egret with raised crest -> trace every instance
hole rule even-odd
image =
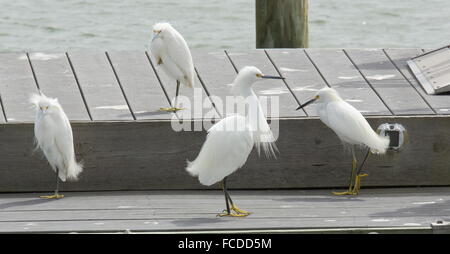
[[[81,163],[77,163],[75,156],[72,129],[69,121],[57,99],[48,97],[41,93],[32,96],[30,100],[36,109],[36,118],[34,127],[34,131],[36,144],[36,149],[42,150],[51,167],[55,171],[56,177],[56,187],[53,195],[45,196],[41,196],[41,198],[52,199],[64,198],[64,195],[59,194],[59,180],[64,182],[67,180],[76,180],[83,169]]]

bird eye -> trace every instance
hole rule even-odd
[[[319,99],[321,97],[318,95],[316,95],[315,99]]]
[[[258,73],[257,72],[256,77],[262,77],[262,74]]]

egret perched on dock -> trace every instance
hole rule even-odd
[[[232,90],[235,96],[239,96],[244,100],[238,101],[246,104],[249,109],[247,114],[236,114],[228,116],[211,127],[208,131],[207,137],[197,157],[194,161],[188,163],[186,170],[193,176],[198,176],[200,183],[204,185],[210,186],[222,180],[222,188],[225,196],[226,210],[218,215],[223,216],[243,217],[249,215],[249,212],[239,209],[233,202],[227,190],[226,180],[228,176],[244,165],[254,145],[260,153],[261,146],[267,157],[274,157],[277,150],[273,134],[267,122],[258,99],[251,87],[254,82],[264,78],[281,79],[281,77],[263,75],[261,71],[255,67],[251,66],[242,68],[233,82],[232,86]]]
[[[176,30],[168,23],[158,23],[153,26],[153,37],[150,46],[151,52],[155,59],[157,64],[168,76],[176,81],[176,92],[174,101],[171,108],[160,108],[164,111],[175,112],[182,109],[177,107],[177,99],[180,87],[180,83],[192,88],[194,85],[194,66],[191,53],[185,40],[180,33]]]
[[[72,129],[69,121],[61,106],[56,98],[50,98],[41,93],[32,96],[30,100],[35,106],[36,110],[36,119],[34,129],[36,145],[36,149],[41,149],[53,170],[56,172],[56,186],[54,195],[44,196],[40,197],[49,199],[56,198],[62,198],[65,196],[58,193],[59,185],[59,179],[64,182],[67,180],[77,180],[78,176],[82,170],[82,165],[76,161],[74,149]]]
[[[362,167],[370,152],[377,154],[384,154],[389,146],[389,137],[378,135],[371,127],[367,121],[359,111],[342,99],[334,89],[326,87],[318,91],[315,97],[297,108],[297,110],[302,108],[314,102],[318,102],[317,111],[322,122],[334,131],[344,144],[350,144],[353,158],[352,163],[352,169],[350,177],[350,182],[348,191],[344,192],[334,192],[335,195],[357,195],[359,191],[361,177],[367,176],[367,174],[360,174]],[[365,157],[357,171],[357,162],[355,154],[355,148],[357,145],[368,147]]]

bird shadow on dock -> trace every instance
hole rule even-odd
[[[450,200],[441,201],[433,200],[428,201],[424,201],[412,202],[409,206],[398,209],[394,208],[388,211],[378,212],[370,214],[369,217],[392,217],[396,218],[401,217],[405,218],[412,217],[438,217],[443,219],[446,221],[450,221]]]
[[[24,206],[37,205],[53,201],[55,201],[55,199],[30,199],[32,200],[18,201],[12,202],[0,204],[0,210],[3,209],[5,209],[13,207]]]

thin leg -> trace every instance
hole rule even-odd
[[[177,100],[179,92],[180,83],[181,82],[177,80],[176,91],[176,93],[173,106],[175,109],[177,105]]]
[[[363,166],[365,163],[370,153],[370,148],[368,148],[364,158],[359,168],[358,167],[357,175],[359,175],[363,167]]]
[[[355,146],[352,146],[351,151],[352,149],[352,168],[350,176],[349,186],[348,191],[344,192],[333,192],[334,195],[355,195],[354,191],[353,193],[354,187],[356,174],[357,162],[355,154]]]
[[[234,211],[238,214],[241,214],[246,216],[251,214],[250,212],[243,210],[237,207],[233,202],[228,192],[229,191],[226,191],[226,195],[228,198],[229,203],[230,201],[231,209]]]
[[[226,176],[222,181],[222,186],[225,197],[226,207],[227,208],[225,212],[225,210],[221,213],[217,215],[222,217],[224,216],[239,217],[244,217],[249,215],[250,213],[246,211],[244,211],[235,206],[227,190],[226,183]]]
[[[55,190],[54,195],[42,196],[40,196],[40,198],[49,199],[57,199],[62,198],[65,196],[63,195],[59,195],[59,168],[57,168],[56,171],[56,186]]]
[[[177,105],[177,100],[179,92],[180,86],[180,81],[177,80],[176,83],[177,83],[176,88],[176,94],[174,100],[173,106],[169,108],[160,108],[160,110],[165,111],[171,112],[175,112],[183,109],[181,108],[176,107]]]
[[[353,193],[358,194],[361,186],[361,178],[364,177],[368,176],[368,174],[361,174],[361,171],[370,153],[370,148],[368,148],[364,158],[359,168],[358,168],[355,180],[355,184],[353,189]]]
[[[59,168],[57,168],[56,173],[56,183],[55,196],[57,196],[59,191]]]
[[[222,187],[224,194],[225,199],[226,207],[227,214],[230,214],[231,213],[230,208],[229,200],[229,196],[226,189],[226,177],[225,177],[222,182]]]

